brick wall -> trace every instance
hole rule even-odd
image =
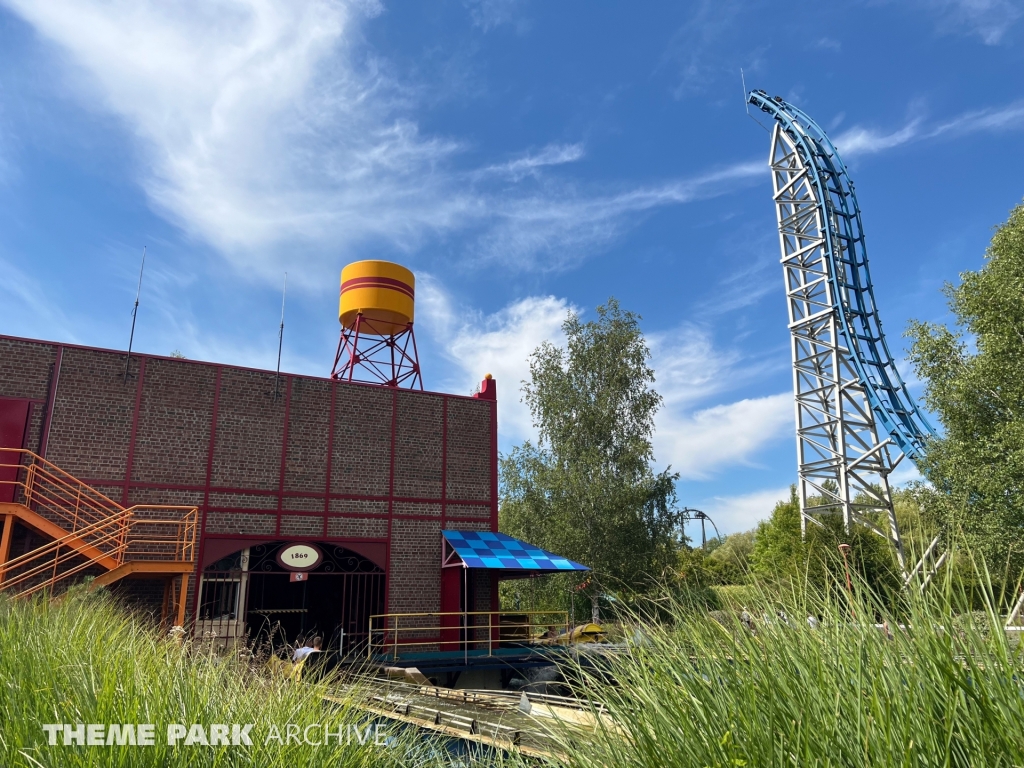
[[[317,378],[281,375],[276,396],[273,372],[133,354],[128,382],[124,382],[125,353],[0,337],[0,397],[33,398],[28,447],[39,450],[55,361],[62,355],[45,457],[123,504],[194,504],[200,507],[204,538],[244,536],[254,540],[309,539],[335,542],[382,541],[388,546],[388,611],[426,611],[439,609],[440,531],[446,527],[479,530],[496,528],[494,401],[342,383]]]
[[[146,363],[133,456],[132,482],[199,486],[205,483],[213,407],[216,372],[212,367],[191,365],[177,360],[150,359]]]
[[[45,400],[48,394],[48,386],[52,367],[56,359],[56,348],[53,344],[29,342],[0,337],[0,364],[3,374],[0,378],[0,397],[6,397]]]
[[[448,402],[447,433],[447,497],[453,499],[491,502],[492,498],[491,473],[493,454],[491,427],[491,409],[493,401],[451,398]]]
[[[390,562],[388,611],[394,613],[435,612],[440,610],[440,573],[441,553],[440,549],[441,529],[440,521],[395,519],[392,524],[390,547]]]
[[[323,493],[326,486],[328,463],[326,462],[331,410],[331,385],[328,381],[298,378],[292,378],[290,391],[288,441],[284,480],[284,490],[290,492],[318,494],[319,507],[303,506],[306,499],[292,499],[287,508],[301,510],[324,509]]]
[[[219,405],[216,423],[216,436],[210,480],[212,486],[276,491],[279,485],[286,401],[284,397],[275,397],[275,377],[274,373],[225,368],[221,370]]]
[[[46,458],[64,470],[81,479],[124,481],[133,421],[140,359],[133,356],[128,384],[124,381],[125,355],[77,348],[64,348],[59,379],[55,399]]]

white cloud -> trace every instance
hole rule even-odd
[[[572,144],[554,144],[546,146],[539,152],[535,154],[529,154],[515,160],[499,165],[490,166],[484,169],[482,173],[491,173],[510,177],[514,180],[518,180],[528,175],[535,174],[537,170],[544,167],[574,162],[582,158],[585,153],[584,146],[580,143]]]
[[[739,401],[694,411],[694,405],[746,383],[764,369],[760,364],[735,352],[716,349],[708,332],[695,326],[684,326],[671,333],[649,335],[657,388],[665,403],[656,416],[654,446],[659,465],[669,465],[687,479],[707,478],[726,466],[750,462],[757,452],[792,428],[792,396],[788,393]],[[469,392],[488,371],[498,380],[499,429],[503,439],[516,442],[536,436],[528,409],[521,401],[521,383],[529,377],[529,355],[544,341],[565,345],[561,327],[569,311],[580,311],[564,299],[551,296],[525,297],[488,316],[457,305],[433,277],[418,277],[418,325],[425,329],[454,364],[458,372],[443,383],[448,391]]]
[[[703,0],[690,5],[689,19],[674,33],[662,57],[661,66],[669,66],[677,70],[677,82],[672,95],[678,99],[704,91],[726,71],[735,76],[735,70],[730,61],[715,50],[718,43],[735,27],[734,22],[742,16],[742,3],[734,0]]]
[[[544,341],[565,345],[561,327],[569,312],[576,310],[566,300],[550,296],[523,298],[490,315],[467,309],[457,311],[453,301],[435,279],[418,277],[417,293],[418,312],[426,329],[457,368],[457,373],[444,382],[446,390],[469,394],[487,372],[498,382],[499,430],[503,439],[517,442],[535,435],[529,410],[521,400],[521,383],[529,377],[529,355]],[[471,319],[459,323],[457,317]]]
[[[668,334],[651,334],[652,364],[657,378],[655,387],[664,399],[663,407],[656,416],[655,455],[660,466],[670,465],[686,479],[706,479],[728,466],[750,462],[758,452],[785,433],[792,431],[793,401],[790,393],[736,401],[694,411],[697,404],[749,383],[777,363],[762,361],[733,349],[722,350],[716,347],[708,331],[695,326],[683,326]]]
[[[928,136],[941,136],[945,135],[958,136],[983,131],[994,131],[1018,129],[1024,127],[1024,103],[1017,102],[1001,108],[995,108],[964,113],[947,122],[941,123],[930,132]]]
[[[471,18],[474,24],[487,32],[504,24],[513,24],[519,32],[528,28],[528,23],[519,13],[522,0],[466,0],[466,5],[469,9]]]
[[[647,211],[717,194],[764,171],[763,164],[743,163],[688,178],[615,190],[579,188],[570,181],[541,176],[543,170],[579,161],[585,153],[581,143],[554,144],[502,164],[486,163],[476,170],[457,167],[465,145],[458,138],[422,135],[414,119],[420,91],[395,75],[387,63],[366,49],[357,27],[379,9],[374,3],[342,0],[217,0],[176,3],[82,0],[3,0],[61,53],[62,77],[85,106],[117,115],[138,144],[140,181],[156,210],[198,239],[211,243],[239,269],[276,284],[281,269],[289,268],[297,283],[315,281],[315,265],[335,263],[372,244],[412,253],[429,241],[458,231],[470,234],[470,259],[484,258],[520,269],[559,269],[610,243]],[[512,4],[483,3],[476,8],[493,20]]]
[[[918,4],[936,15],[940,29],[945,32],[966,33],[979,36],[987,46],[1001,43],[1009,29],[1024,15],[1024,8],[1018,0],[919,0]]]
[[[814,43],[813,47],[824,50],[830,50],[836,52],[840,52],[842,47],[840,42],[836,39],[826,36],[819,39]]]
[[[885,132],[858,126],[847,130],[833,139],[834,144],[844,157],[852,157],[856,155],[877,153],[906,144],[927,139],[959,137],[981,132],[994,132],[1024,128],[1024,103],[1016,102],[1003,107],[965,112],[947,121],[929,125],[920,117],[916,117],[895,131]]]
[[[275,273],[264,252],[288,242],[290,262],[313,258],[326,240],[343,250],[368,239],[381,238],[409,248],[430,231],[444,230],[476,206],[472,199],[442,185],[432,170],[460,149],[454,140],[421,137],[415,124],[404,117],[410,97],[378,61],[355,50],[355,27],[371,4],[325,0],[229,0],[169,4],[152,2],[61,0],[49,3],[5,0],[43,36],[57,45],[72,63],[70,78],[83,101],[117,114],[138,140],[145,161],[142,182],[156,208],[189,232],[212,243],[241,267]],[[90,86],[82,86],[78,73],[85,72]]]
[[[60,338],[70,343],[81,343],[76,326],[64,313],[61,307],[36,279],[22,271],[13,261],[0,257],[0,274],[4,275],[0,283],[0,305],[2,309],[3,334],[16,336]]]
[[[790,495],[790,488],[779,488],[762,490],[735,496],[716,496],[702,503],[701,509],[710,516],[723,536],[736,532],[749,530],[755,527],[757,523],[768,518],[777,502],[787,500]]]
[[[696,326],[686,325],[669,333],[649,334],[647,338],[652,354],[651,363],[656,375],[655,387],[664,399],[666,410],[678,410],[738,384],[742,379],[742,375],[737,369],[741,361],[741,355],[735,351],[720,351],[716,349],[708,332]]]
[[[695,404],[747,382],[761,369],[735,352],[716,349],[705,331],[688,325],[671,334],[657,334],[650,337],[657,389],[665,401],[656,417],[655,450],[659,465],[670,465],[688,479],[707,478],[728,465],[750,462],[756,453],[792,428],[792,396],[788,393],[745,400],[694,411]],[[566,300],[551,296],[523,298],[490,315],[454,311],[451,299],[430,279],[418,287],[423,323],[460,371],[447,385],[451,391],[469,391],[488,371],[497,378],[499,390],[499,426],[503,439],[515,442],[536,436],[528,409],[521,401],[520,386],[529,374],[528,357],[542,341],[565,344],[561,326],[569,310],[577,311]],[[468,314],[475,319],[459,325],[453,319]]]
[[[851,128],[834,139],[833,143],[843,156],[851,157],[858,154],[872,154],[899,146],[913,140],[919,136],[920,119],[914,119],[903,127],[890,133],[881,133],[877,131],[860,127]]]
[[[563,269],[594,249],[615,239],[642,215],[657,208],[687,203],[721,194],[741,183],[766,175],[767,169],[763,162],[740,162],[688,178],[657,185],[638,187],[612,195],[585,195],[571,188],[548,188],[541,194],[508,199],[495,206],[493,226],[479,239],[477,247],[480,257],[514,268],[544,270]]]
[[[776,440],[793,431],[793,395],[787,391],[776,395],[745,399],[688,413],[681,409],[666,407],[658,416],[654,445],[658,463],[669,464],[686,479],[707,479],[723,467],[740,463],[750,464],[755,454]]]

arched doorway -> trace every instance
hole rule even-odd
[[[292,572],[281,567],[277,558],[278,551],[292,542],[278,541],[255,545],[227,556],[204,569],[196,633],[226,640],[246,638],[257,645],[269,642],[275,647],[294,643],[298,635],[323,637],[323,649],[343,657],[365,653],[370,615],[383,613],[386,573],[369,559],[336,544],[316,542],[324,557],[303,581],[291,581]]]

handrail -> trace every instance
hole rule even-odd
[[[569,630],[568,613],[564,611],[480,611],[401,613],[377,614],[369,617],[368,657],[383,653],[397,659],[400,647],[414,649],[423,646],[456,645],[466,653],[471,645],[476,646],[486,643],[489,656],[493,653],[495,643],[522,641],[528,643],[536,643],[535,628],[558,634],[558,627],[565,633]],[[502,637],[502,629],[525,630],[525,637]],[[402,620],[428,620],[439,619],[438,625],[417,623],[401,626]],[[470,618],[488,616],[487,623],[471,623]],[[524,617],[525,621],[502,622],[502,617]],[[446,632],[457,633],[462,636],[448,639],[442,635]],[[444,624],[445,617],[457,619],[458,623]],[[486,631],[486,639],[474,637]],[[424,634],[434,632],[439,634],[424,638]],[[400,640],[402,633],[410,639]],[[537,617],[549,617],[541,622]]]
[[[198,529],[198,509],[194,506],[160,505],[135,505],[128,509],[27,449],[0,448],[0,458],[17,457],[17,464],[0,462],[0,469],[14,469],[14,479],[0,479],[0,485],[12,485],[20,491],[19,503],[66,533],[53,541],[0,565],[0,590],[9,590],[33,580],[38,580],[16,596],[23,596],[35,592],[94,565],[111,570],[129,561],[195,562],[195,546]],[[83,561],[63,570],[58,568],[79,556]],[[42,578],[47,569],[51,569],[50,578]]]
[[[73,532],[82,524],[86,525],[106,518],[124,509],[121,505],[34,453],[26,449],[0,448],[0,458],[16,457],[15,463],[0,462],[0,469],[15,469],[15,480],[0,480],[0,485],[13,485],[22,489],[27,507],[40,507],[63,522],[63,527]],[[22,471],[26,478],[22,481],[18,476]]]
[[[51,570],[50,578],[37,581],[26,589],[15,593],[15,597],[23,597],[47,587],[56,582],[97,564],[95,560],[84,558],[82,562],[58,573],[58,566],[83,555],[72,545],[79,540],[82,529],[75,533],[71,533],[11,560],[0,566],[0,589],[9,591],[21,584],[37,579],[47,570]],[[112,521],[103,521],[90,526],[90,533],[101,534],[97,541],[101,543],[111,542],[116,544],[123,538],[121,520]],[[123,549],[118,551],[113,559],[120,566],[119,556],[123,553]],[[104,532],[112,522],[118,523],[114,529]],[[121,517],[130,517],[131,513],[126,510]],[[7,577],[13,571],[19,571],[15,576]],[[89,547],[95,547],[94,543],[90,542]],[[34,561],[38,564],[30,566]]]

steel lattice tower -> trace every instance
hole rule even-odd
[[[900,567],[908,579],[924,565],[925,557],[908,576],[903,545],[892,504],[888,476],[905,457],[916,460],[933,431],[907,391],[887,347],[875,304],[869,272],[859,207],[846,168],[822,130],[801,111],[779,99],[754,90],[748,100],[775,118],[769,162],[771,170],[788,307],[794,382],[798,479],[802,532],[822,514],[841,513],[847,530],[855,523],[866,526],[893,544]],[[934,541],[924,557],[931,556],[938,542]]]

